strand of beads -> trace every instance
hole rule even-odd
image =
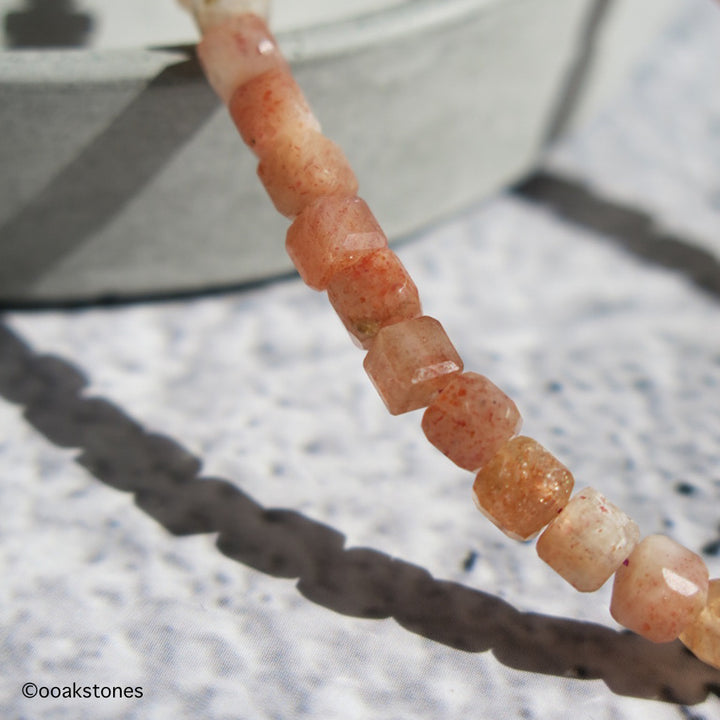
[[[357,196],[357,180],[340,148],[324,136],[263,18],[268,2],[261,0],[180,0],[192,9],[203,36],[197,52],[210,82],[226,105],[243,139],[259,159],[258,174],[277,210],[291,220],[285,246],[301,277],[311,288],[328,293],[329,299],[356,344],[367,351],[363,366],[392,415],[425,408],[421,426],[428,440],[460,467],[476,474],[472,492],[477,507],[509,537],[526,541],[544,530],[536,543],[539,556],[580,592],[595,591],[615,574],[610,613],[620,624],[653,641],[662,643],[679,637],[700,659],[720,668],[720,580],[709,581],[707,568],[700,557],[664,535],[650,535],[641,541],[638,527],[630,518],[593,488],[584,488],[571,497],[574,481],[570,471],[533,439],[519,435],[521,416],[512,400],[483,375],[463,371],[463,363],[438,320],[423,315],[416,287],[365,202]]]

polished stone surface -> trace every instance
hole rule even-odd
[[[515,404],[504,392],[485,377],[476,373],[468,372],[455,377],[442,391],[424,413],[422,421],[422,428],[428,440],[460,467],[475,472],[488,463],[496,452],[511,438],[519,432],[522,422],[521,416]]]
[[[534,439],[523,436],[518,436],[505,443],[485,466],[477,473],[473,486],[473,499],[478,509],[509,537],[518,540],[527,540],[533,537],[556,517],[567,503],[574,485],[574,478],[568,468]]]
[[[244,83],[233,93],[229,103],[229,112],[243,140],[256,156],[261,157],[279,136],[296,136],[308,131],[320,131],[320,125],[308,105],[301,90],[288,68],[278,68],[268,71]]]
[[[610,610],[614,619],[622,625],[654,642],[665,643],[676,639],[684,629],[694,622],[706,605],[709,581],[708,570],[702,558],[667,536],[655,534],[644,538],[621,565],[615,574]]]
[[[441,323],[433,317],[421,316],[386,326],[378,332],[363,362],[364,368],[390,413],[396,415],[427,407],[452,378],[463,371],[463,363]]]
[[[281,137],[266,152],[258,165],[257,174],[274,206],[280,214],[292,219],[317,200],[330,196],[351,197],[357,193],[358,181],[343,151],[337,144],[321,133],[310,131],[301,136]]]
[[[628,557],[639,540],[639,529],[636,523],[603,495],[593,488],[584,488],[577,492],[561,512],[543,532],[536,545],[537,555],[580,592],[593,592],[599,589]]]
[[[360,347],[369,348],[380,329],[388,325],[420,316],[422,312],[418,289],[395,252],[385,247],[368,254],[346,268],[334,274],[327,287],[328,299],[351,336]]]
[[[358,197],[327,196],[319,198],[309,206],[296,218],[287,231],[285,247],[295,267],[305,283],[317,290],[324,290],[337,273],[349,267],[363,257],[387,247],[387,238],[366,202]]]

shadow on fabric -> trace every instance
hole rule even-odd
[[[369,619],[392,618],[408,631],[466,653],[492,652],[499,662],[513,669],[582,680],[601,679],[617,694],[688,705],[702,702],[710,692],[720,695],[720,673],[697,660],[678,642],[658,646],[630,633],[618,632],[595,624],[521,612],[495,596],[455,583],[435,579],[424,569],[369,548],[346,548],[343,533],[289,509],[263,507],[230,480],[201,476],[201,461],[171,438],[148,431],[116,405],[100,397],[85,396],[87,381],[82,372],[60,357],[38,354],[0,321],[0,396],[23,409],[25,420],[57,447],[78,449],[76,462],[107,486],[134,495],[136,505],[175,536],[217,532],[217,549],[232,560],[276,578],[297,578],[297,590],[310,601],[340,614]]]
[[[527,200],[543,205],[560,217],[610,240],[625,251],[650,264],[671,270],[683,276],[716,301],[720,300],[720,259],[709,251],[680,236],[665,231],[658,226],[651,215],[628,205],[604,198],[594,192],[581,181],[548,171],[540,171],[515,188],[514,193]]]

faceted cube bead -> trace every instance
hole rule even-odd
[[[320,125],[311,110],[302,92],[287,68],[282,67],[269,70],[245,82],[234,93],[229,103],[229,112],[244,141],[257,156],[263,156],[279,136],[303,135],[307,131],[320,131]]]
[[[324,290],[335,275],[367,255],[387,246],[387,238],[366,203],[358,197],[346,197],[329,195],[318,199],[302,211],[288,229],[286,240],[286,250],[305,283],[315,289]]]
[[[421,306],[417,288],[396,254],[387,247],[366,255],[353,264],[334,274],[327,287],[329,300],[351,336],[362,347],[369,348],[378,331],[384,326],[421,316]]]
[[[425,412],[422,421],[423,431],[430,442],[459,466],[467,470],[476,471],[483,467],[507,441],[518,433],[522,423],[521,415],[513,401],[488,379],[478,374],[469,372],[455,377],[445,386]]]
[[[452,377],[462,371],[463,363],[439,322],[432,317],[424,316],[384,327],[379,331],[364,360],[365,369],[391,414],[399,414],[427,406]]]
[[[692,623],[685,628],[678,638],[702,661],[720,669],[720,579],[712,579],[709,583],[706,605]]]
[[[527,437],[519,436],[507,442],[477,474],[473,487],[473,496],[478,509],[512,539],[526,540],[532,537],[553,519],[566,504],[571,493],[574,482],[571,472],[536,441]]]
[[[287,68],[286,62],[282,56],[275,40],[263,19],[254,14],[243,14],[226,19],[207,30],[197,48],[198,56],[209,82],[224,103],[228,103],[235,91],[248,80],[274,68]]]
[[[639,527],[627,515],[592,488],[585,488],[577,493],[544,531],[538,540],[536,549],[539,556],[568,582],[581,592],[591,592],[600,588],[630,554],[639,540]]]
[[[258,167],[257,173],[278,212],[292,219],[306,207],[319,198],[332,195],[350,197],[356,194],[358,187],[357,180],[341,149],[325,136],[317,132],[307,132],[289,137],[280,137],[264,154]]]
[[[695,620],[706,604],[709,580],[707,568],[700,557],[671,539],[661,535],[652,535],[643,539],[616,572],[610,608],[611,614],[618,623],[654,642],[668,642],[678,637],[683,630]]]

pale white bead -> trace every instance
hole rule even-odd
[[[228,103],[236,90],[249,80],[271,69],[283,68],[288,69],[286,63],[264,19],[257,15],[245,13],[228,19],[206,31],[197,47],[198,56],[209,82],[224,102]]]
[[[639,540],[639,529],[635,522],[593,488],[585,488],[577,493],[562,511],[546,529],[539,539],[536,547],[538,555],[560,575],[578,590],[584,592],[594,591],[603,585],[629,555]]]
[[[248,13],[255,14],[267,19],[270,7],[270,0],[178,0],[192,12],[202,34],[209,29],[235,16]]]
[[[693,622],[706,605],[709,581],[707,568],[701,557],[666,536],[650,535],[638,544],[631,555],[619,568],[615,576],[610,608],[611,614],[617,622],[654,642],[668,642],[679,636],[681,632]]]

